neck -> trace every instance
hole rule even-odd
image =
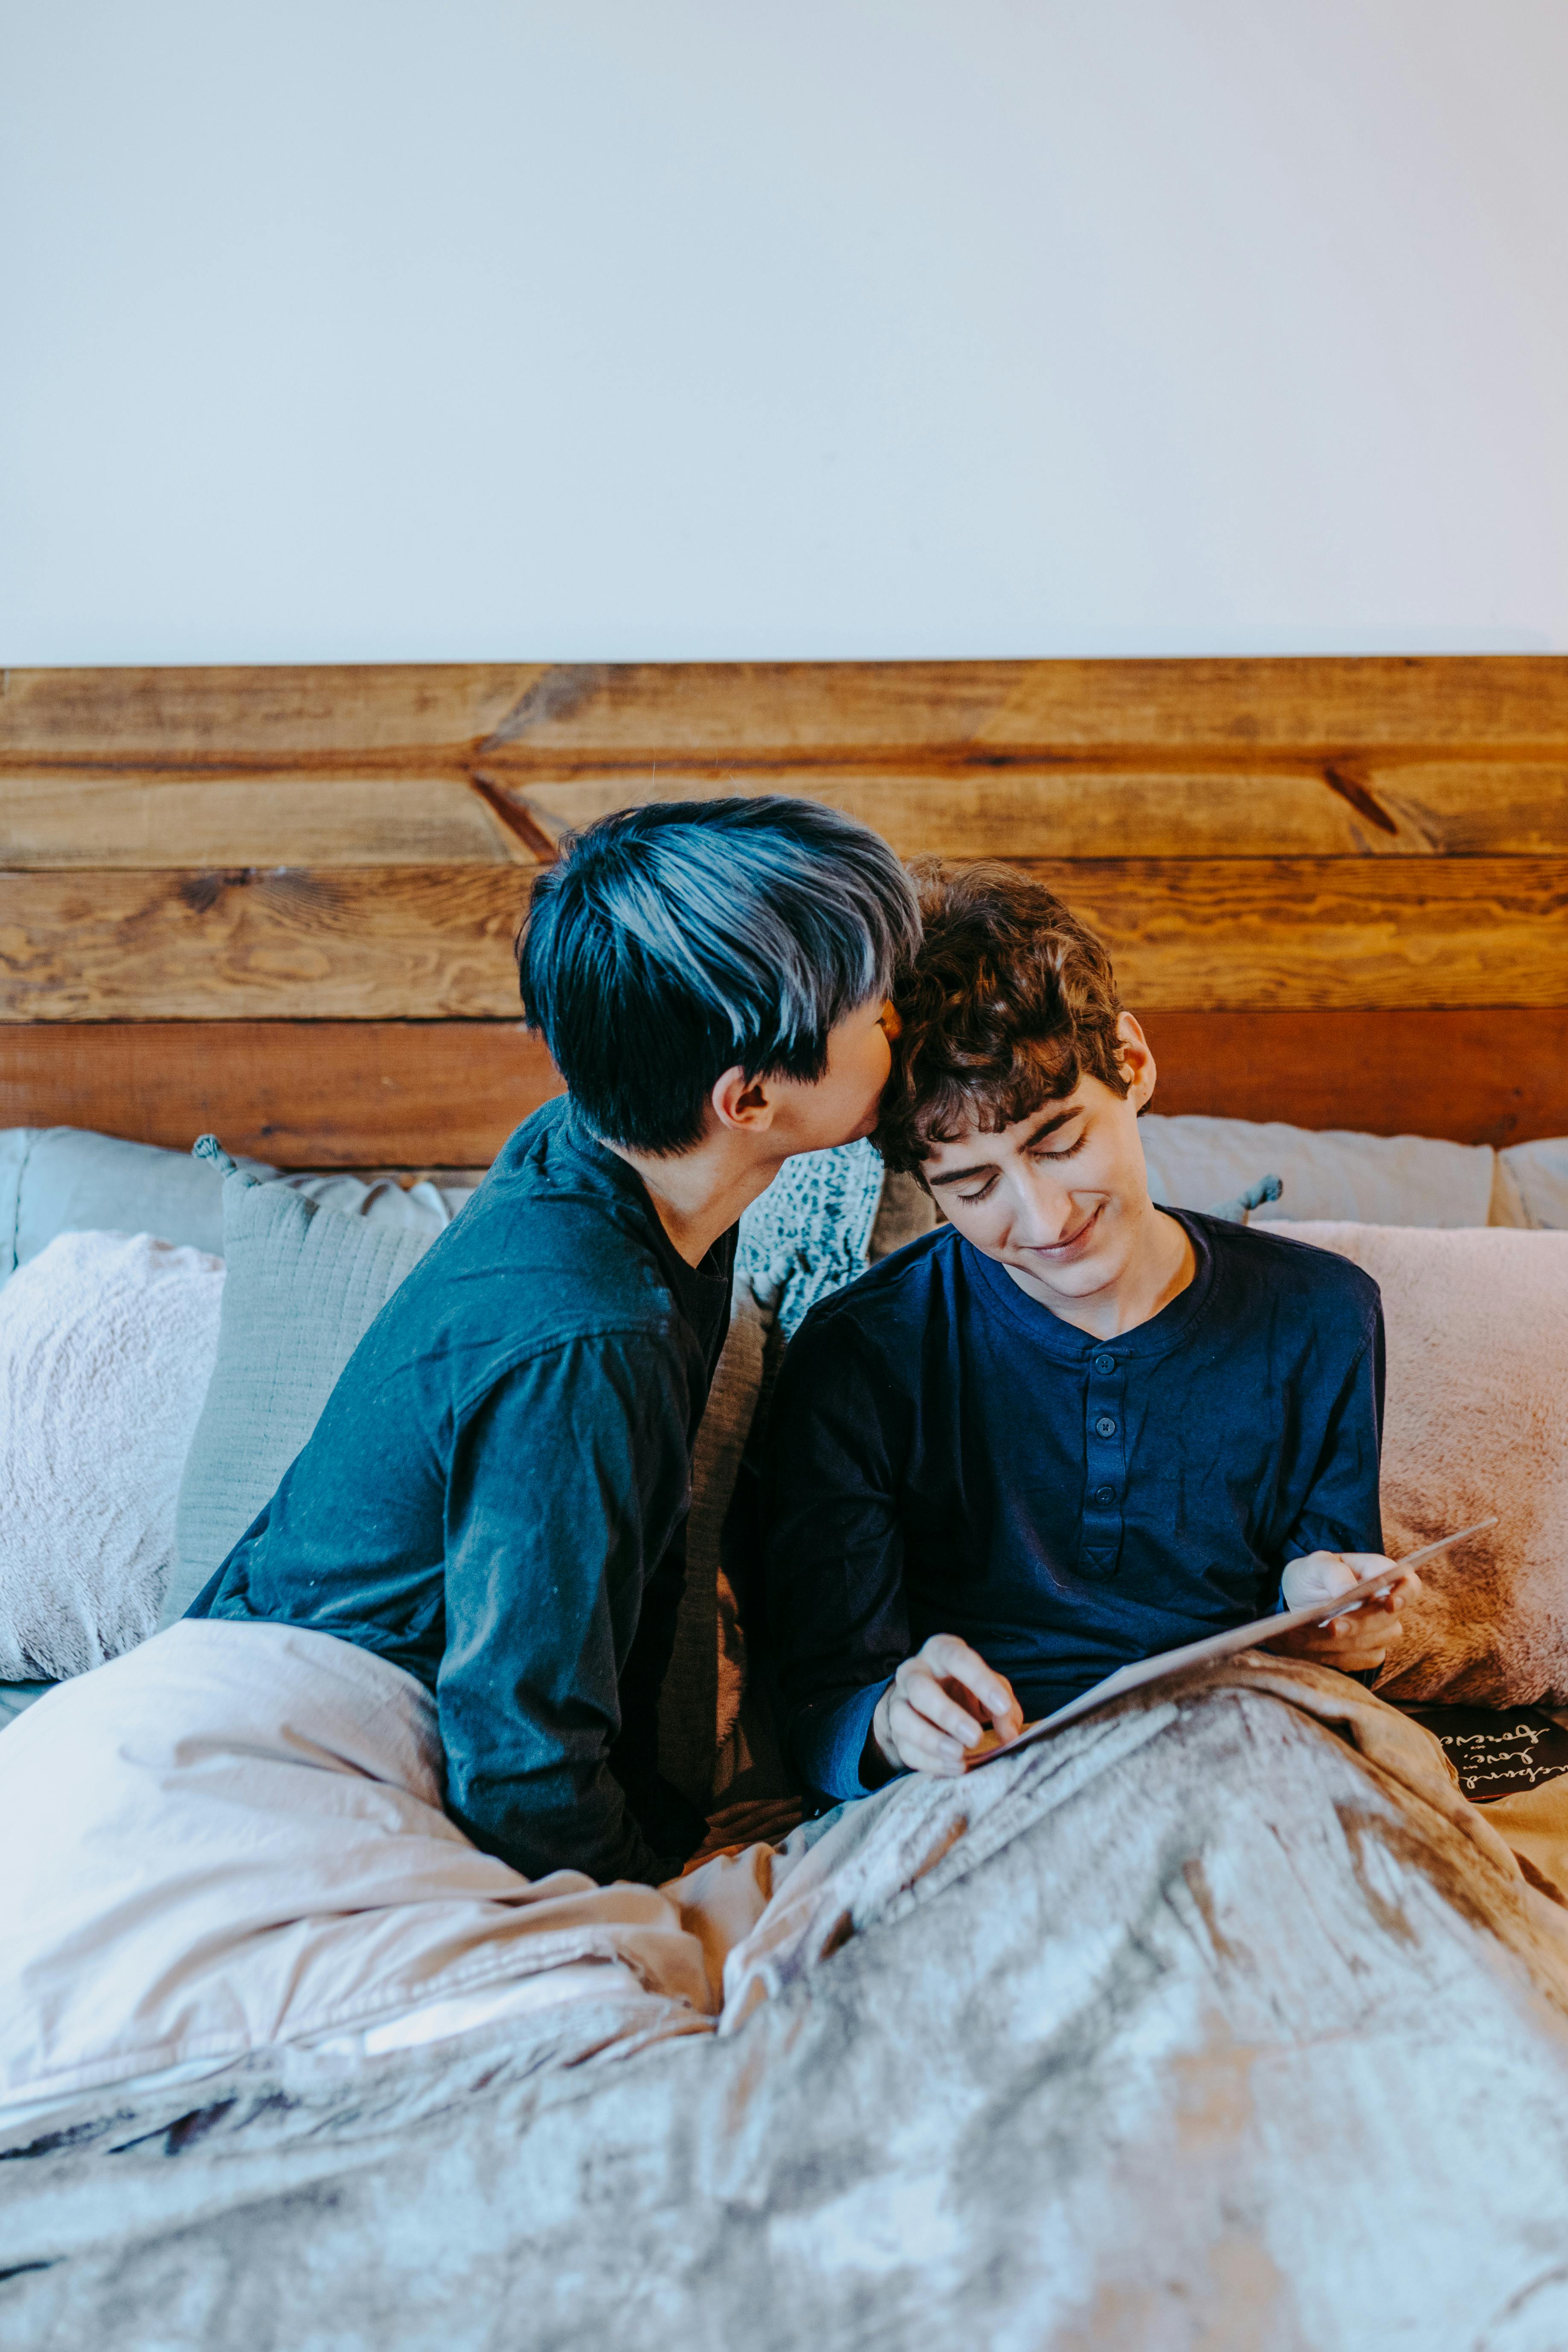
[[[788,1153],[760,1154],[755,1144],[742,1144],[730,1132],[712,1133],[687,1151],[660,1157],[610,1144],[605,1146],[640,1177],[665,1233],[680,1256],[693,1268],[772,1181]]]
[[[1011,1266],[1007,1269],[1018,1285],[1062,1320],[1096,1339],[1113,1339],[1152,1319],[1193,1282],[1196,1269],[1195,1254],[1184,1226],[1150,1202],[1143,1213],[1137,1244],[1124,1268],[1100,1290],[1079,1297],[1064,1296]]]

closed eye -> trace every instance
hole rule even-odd
[[[1082,1150],[1087,1139],[1087,1126],[1081,1128],[1076,1140],[1058,1150],[1047,1150],[1037,1148],[1028,1150],[1027,1157],[1037,1161],[1054,1162],[1070,1160]],[[994,1189],[997,1179],[996,1172],[993,1171],[973,1191],[957,1192],[954,1197],[967,1204],[977,1204],[984,1202]]]

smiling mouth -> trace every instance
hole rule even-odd
[[[1059,1264],[1079,1253],[1095,1228],[1103,1206],[1100,1202],[1075,1233],[1052,1244],[1028,1245],[1029,1256]]]

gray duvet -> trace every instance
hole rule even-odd
[[[339,2071],[282,2053],[153,2099],[104,2095],[0,2137],[0,2341],[36,2347],[237,2347],[251,2352],[488,2347],[1286,2347],[1542,2352],[1568,2344],[1568,1914],[1537,1889],[1450,1780],[1434,1741],[1338,1675],[1257,1656],[1134,1697],[961,1783],[901,1783],[835,1821],[789,1881],[793,1902],[748,1959],[733,2032],[687,2031],[651,1998],[643,2034],[584,2005]]]

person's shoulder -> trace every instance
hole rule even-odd
[[[676,1345],[679,1313],[647,1230],[647,1219],[625,1192],[574,1153],[563,1127],[564,1103],[552,1101],[515,1131],[479,1190],[415,1270],[406,1287],[410,1313],[426,1320],[437,1316],[447,1336],[469,1341],[493,1330],[500,1352],[611,1335],[643,1339],[654,1348]]]
[[[1338,1310],[1362,1328],[1379,1309],[1382,1296],[1376,1281],[1351,1260],[1331,1250],[1259,1224],[1246,1224],[1206,1214],[1193,1214],[1190,1221],[1202,1229],[1222,1277],[1263,1290],[1277,1297],[1283,1294],[1309,1299],[1323,1310]]]
[[[805,1318],[791,1346],[836,1344],[852,1333],[870,1338],[901,1338],[924,1322],[933,1294],[950,1281],[959,1237],[952,1227],[944,1223],[873,1265],[853,1281],[816,1305]]]

